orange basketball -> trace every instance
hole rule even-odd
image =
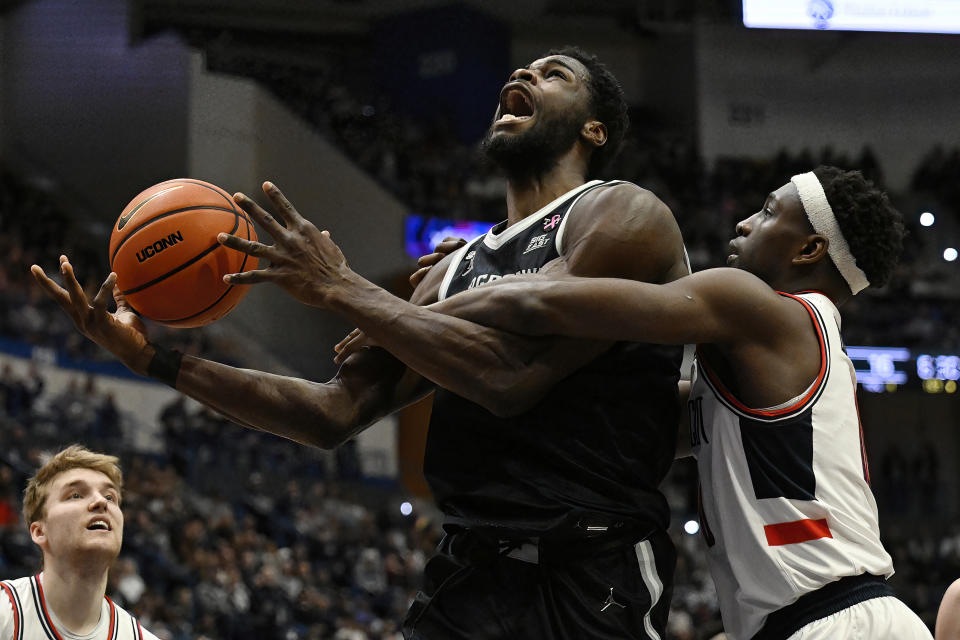
[[[218,233],[227,232],[249,240],[257,240],[253,223],[224,190],[206,182],[193,179],[173,179],[155,185],[138,194],[124,209],[113,228],[109,246],[109,266],[117,275],[117,284],[132,308],[143,316],[162,324],[174,327],[196,327],[215,321],[230,312],[246,294],[248,287],[227,285],[221,278],[226,274],[256,269],[257,259],[219,244],[216,240]]]

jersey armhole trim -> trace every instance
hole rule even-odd
[[[13,629],[12,640],[22,640],[23,636],[23,623],[22,625],[23,613],[22,606],[15,588],[11,585],[4,581],[0,581],[0,587],[6,594],[9,599],[13,613]]]
[[[810,316],[814,328],[817,334],[820,353],[820,366],[817,376],[804,395],[794,403],[777,409],[758,409],[750,408],[734,396],[725,386],[704,358],[702,352],[697,348],[697,360],[704,373],[704,379],[721,401],[730,409],[740,415],[754,420],[769,421],[779,421],[795,416],[815,401],[822,392],[830,369],[829,343],[825,326],[818,310],[810,303],[795,295],[782,292],[777,292],[782,296],[796,300],[804,307]]]

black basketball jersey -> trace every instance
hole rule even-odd
[[[440,508],[447,514],[480,526],[497,526],[535,535],[592,516],[632,521],[644,526],[666,528],[670,512],[658,486],[673,461],[678,420],[677,389],[683,347],[634,343],[616,343],[610,350],[555,385],[537,405],[519,416],[499,419],[482,407],[442,388],[436,391],[425,456],[425,474]],[[532,273],[563,253],[563,234],[569,213],[584,194],[601,186],[619,183],[596,180],[577,187],[512,227],[502,223],[456,252],[439,290],[440,299],[515,274]]]

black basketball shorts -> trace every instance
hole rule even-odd
[[[423,589],[411,605],[402,627],[405,640],[503,640],[512,639],[616,640],[626,639],[665,640],[676,555],[671,539],[663,531],[648,535],[622,538],[612,545],[583,544],[567,541],[562,545],[529,544],[513,549],[500,543],[500,550],[491,554],[464,552],[453,536],[445,536],[438,553],[426,564]]]

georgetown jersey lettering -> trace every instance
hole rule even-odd
[[[56,626],[53,617],[47,607],[40,576],[34,576],[0,582],[0,640],[71,640],[80,637]],[[138,620],[108,598],[104,598],[100,621],[95,629],[89,634],[82,636],[83,640],[158,640],[156,636],[142,628]]]
[[[855,371],[841,344],[839,312],[830,300],[820,293],[780,294],[798,300],[809,313],[820,344],[821,366],[816,378],[804,393],[786,404],[755,410],[736,400],[699,355],[695,358],[689,403],[691,443],[701,478],[701,528],[708,546],[708,560],[716,586],[726,633],[734,640],[747,640],[760,630],[769,614],[796,601],[799,597],[841,577],[870,573],[881,577],[893,574],[892,560],[880,542],[877,507],[870,486],[855,395]]]
[[[560,256],[562,252],[562,242],[567,216],[582,196],[600,186],[611,186],[623,182],[594,180],[578,187],[556,199],[538,211],[512,226],[508,227],[506,220],[492,228],[490,232],[477,238],[458,250],[453,256],[439,291],[439,299],[443,300],[453,294],[510,276],[536,273],[545,264]]]
[[[578,522],[582,516],[599,513],[610,519],[638,521],[651,528],[666,528],[670,514],[658,487],[673,458],[677,418],[676,391],[681,355],[680,347],[618,342],[605,353],[556,384],[536,406],[515,417],[499,418],[479,405],[443,389],[436,389],[424,463],[425,474],[440,508],[448,515],[477,525],[497,527],[534,534]],[[572,190],[509,228],[504,222],[454,253],[439,290],[440,299],[505,278],[537,271],[564,252],[564,230],[580,199],[590,191],[622,183],[593,181]]]

